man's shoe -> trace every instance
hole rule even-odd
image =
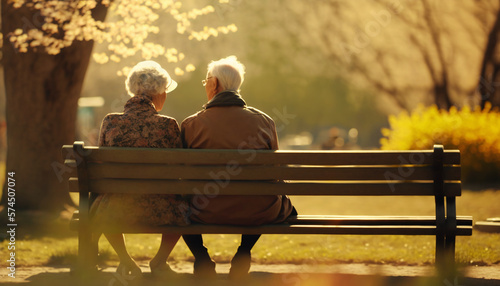
[[[229,273],[229,277],[232,279],[240,279],[247,276],[248,275],[251,264],[251,256],[250,251],[241,251],[239,249],[231,261],[231,267]]]
[[[194,276],[198,278],[207,279],[214,279],[216,276],[216,272],[215,268],[216,264],[213,260],[209,259],[204,259],[202,260],[195,260],[194,265]]]

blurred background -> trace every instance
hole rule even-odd
[[[488,78],[481,79],[481,66],[488,48],[488,37],[498,19],[498,2],[469,0],[458,3],[451,1],[380,1],[372,0],[350,1],[329,0],[303,1],[253,1],[233,0],[229,1],[208,1],[216,11],[193,22],[194,29],[217,25],[234,23],[238,31],[201,41],[179,36],[175,28],[177,24],[166,12],[154,23],[159,27],[159,33],[150,35],[149,40],[167,47],[174,47],[186,56],[181,62],[170,63],[165,56],[154,59],[164,66],[179,83],[178,89],[168,96],[166,107],[161,113],[172,116],[180,122],[186,117],[199,110],[206,100],[201,82],[205,77],[208,62],[230,55],[236,55],[246,66],[247,72],[242,94],[249,104],[266,112],[276,120],[278,111],[290,115],[279,132],[281,148],[319,149],[380,148],[381,128],[388,127],[388,115],[413,110],[420,104],[427,105],[436,104],[441,108],[448,109],[452,106],[478,105],[482,102],[477,91],[481,84],[488,84]],[[132,66],[144,58],[139,54],[117,62],[110,61],[101,65],[92,59],[85,79],[78,115],[77,138],[91,145],[96,145],[101,120],[107,112],[120,112],[127,98],[124,86],[125,77],[116,75],[124,66]],[[5,133],[5,93],[1,87],[0,129]],[[185,10],[201,6],[200,1],[188,0],[182,2]],[[197,68],[193,71],[176,73],[175,68],[192,64]],[[94,52],[101,53],[107,50],[107,43],[95,43]],[[114,21],[116,11],[108,11],[107,21]],[[3,150],[5,138],[3,134],[0,143]]]
[[[446,148],[458,148],[463,152],[464,181],[498,182],[500,170],[500,117],[498,111],[500,104],[500,49],[498,41],[500,33],[500,1],[376,0],[322,0],[306,1],[294,0],[254,1],[232,0],[187,0],[174,3],[175,12],[153,8],[167,1],[145,1],[137,7],[151,7],[158,16],[147,29],[145,44],[132,55],[112,55],[133,40],[137,31],[124,29],[112,36],[115,42],[96,41],[78,104],[75,136],[62,136],[52,143],[50,138],[57,137],[57,120],[42,122],[52,132],[31,156],[37,157],[49,147],[53,152],[40,165],[53,162],[44,172],[53,175],[60,156],[59,141],[69,145],[73,139],[83,141],[88,145],[97,145],[101,120],[109,112],[121,112],[128,97],[124,85],[126,70],[142,60],[151,59],[160,63],[180,85],[168,97],[162,114],[174,117],[180,124],[184,118],[198,111],[207,100],[201,81],[206,77],[206,68],[209,62],[234,54],[246,67],[246,77],[241,90],[247,104],[268,113],[276,121],[281,149],[322,149],[331,150],[354,149],[429,149],[434,144],[444,144]],[[134,22],[152,15],[140,11],[124,11],[112,6],[107,10],[106,23]],[[0,161],[6,160],[6,108],[4,83],[0,81]],[[22,168],[31,162],[20,162],[29,145],[16,153],[7,169]],[[54,181],[47,189],[58,188],[62,181]],[[17,132],[16,142],[25,141],[22,133]],[[61,111],[45,106],[45,112],[56,113]],[[47,175],[40,175],[40,182],[46,181]],[[156,44],[166,49],[159,53]],[[14,43],[22,37],[9,38]],[[51,94],[38,95],[49,99]],[[133,3],[122,0],[113,3]],[[24,112],[18,107],[12,112]],[[64,126],[62,132],[72,129]]]
[[[166,105],[161,113],[174,117],[180,122],[186,117],[198,111],[207,100],[201,81],[206,75],[206,68],[209,62],[230,55],[236,55],[240,61],[246,65],[246,77],[241,91],[248,104],[264,111],[278,121],[285,119],[279,131],[281,148],[317,149],[323,146],[327,148],[379,148],[380,128],[387,125],[387,113],[399,111],[397,106],[389,107],[377,98],[377,91],[362,86],[346,73],[338,59],[333,59],[318,38],[330,34],[333,40],[336,36],[334,31],[324,30],[320,27],[309,27],[309,21],[317,18],[316,11],[308,9],[310,4],[302,1],[241,1],[237,0],[224,4],[213,3],[216,11],[197,23],[201,29],[205,26],[234,23],[239,28],[237,32],[202,41],[190,40],[176,36],[175,23],[170,17],[159,17],[160,33],[154,36],[156,42],[169,46],[173,46],[186,55],[181,64],[193,63],[197,70],[180,75],[175,73],[175,68],[181,63],[169,63],[166,58],[154,59],[161,63],[179,83],[179,87],[168,96]],[[131,66],[142,58],[137,57],[116,63],[110,62],[103,65],[91,62],[85,82],[82,97],[100,97],[104,98],[80,108],[80,138],[92,145],[96,143],[96,131],[104,115],[109,112],[121,112],[125,98],[124,77],[118,77],[115,72],[125,65]],[[95,52],[105,52],[106,45],[95,45]],[[319,1],[315,4],[330,6],[326,1]],[[329,22],[331,17],[325,14],[324,22]],[[308,8],[307,15],[299,11]],[[290,117],[280,119],[280,113]],[[184,6],[189,7],[189,1],[184,1]],[[312,35],[310,31],[315,31],[316,35]]]

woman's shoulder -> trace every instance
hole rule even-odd
[[[120,122],[123,116],[123,113],[108,113],[103,119],[101,123],[101,126],[113,126]]]
[[[103,121],[107,121],[122,118],[120,117],[124,116],[124,113],[109,113],[104,117]]]
[[[160,120],[169,121],[175,121],[176,123],[176,119],[170,116],[159,114],[157,114],[154,116]]]

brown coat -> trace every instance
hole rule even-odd
[[[240,96],[234,92],[222,92],[214,97],[201,111],[185,119],[181,125],[181,136],[185,148],[211,149],[265,149],[274,150],[278,149],[278,140],[274,121],[266,114],[252,107],[248,107]],[[202,195],[192,197],[191,204],[192,213],[191,220],[203,223],[245,225],[256,225],[283,221],[289,216],[292,210],[292,205],[287,196],[220,196],[209,198]]]

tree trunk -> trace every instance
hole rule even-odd
[[[434,83],[434,93],[435,103],[436,105],[439,109],[448,110],[453,106],[452,102],[451,102],[449,94],[447,80],[446,82],[445,76],[443,76],[444,80],[445,83]]]
[[[61,148],[63,144],[72,144],[75,137],[75,127],[78,102],[94,42],[76,42],[56,55],[50,55],[42,51],[34,51],[30,49],[27,53],[18,53],[9,41],[7,35],[20,28],[25,31],[42,25],[36,10],[25,7],[14,9],[6,0],[2,0],[2,16],[4,77],[6,90],[7,152],[6,172],[15,172],[14,176],[16,185],[15,207],[16,211],[27,210],[38,210],[48,212],[59,212],[72,202],[67,191],[67,183],[62,180],[60,167],[63,162]],[[104,20],[108,8],[100,5],[93,11],[95,20]],[[2,205],[6,205],[6,185],[2,197]]]
[[[478,86],[479,93],[481,97],[480,100],[481,107],[483,110],[487,102],[489,102],[495,107],[500,107],[500,85],[500,60],[499,56],[500,50],[498,43],[500,35],[500,8],[497,13],[495,22],[489,34],[486,49],[484,54]]]

